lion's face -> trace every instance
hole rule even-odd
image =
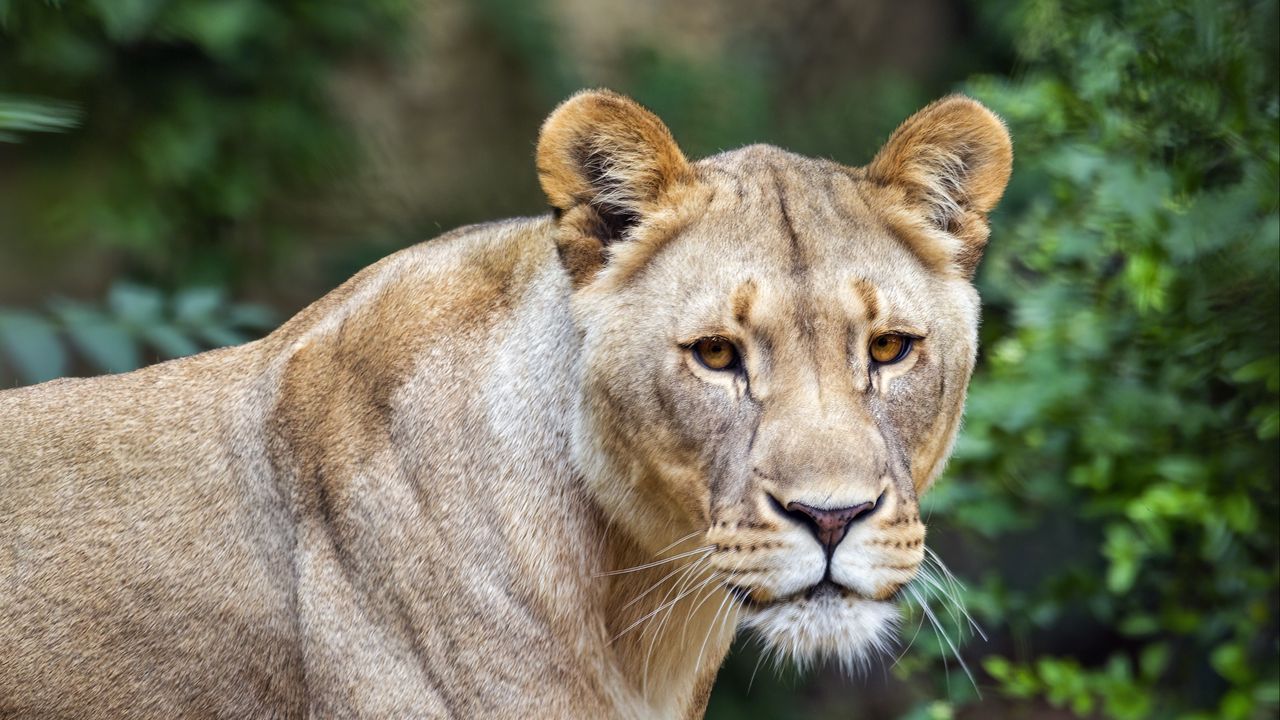
[[[565,142],[584,179],[560,204],[553,186],[547,192],[562,211],[562,254],[579,284],[573,304],[583,339],[583,393],[575,451],[584,475],[612,520],[655,556],[710,546],[698,562],[742,604],[744,622],[776,647],[798,656],[830,655],[849,663],[880,641],[896,617],[891,603],[924,559],[925,530],[917,502],[942,467],[954,439],[976,350],[978,299],[968,279],[986,236],[983,218],[1008,179],[1008,140],[997,119],[971,101],[953,100],[927,109],[906,124],[867,170],[855,170],[757,145],[687,165],[646,112],[606,140],[623,147],[639,138],[642,148],[617,156],[577,134]],[[617,114],[644,112],[626,100],[596,95],[596,128]],[[552,115],[539,152],[544,187],[556,176],[544,152],[558,118]],[[946,155],[937,150],[947,137],[925,132],[940,124],[964,145]],[[591,238],[600,238],[608,249],[591,257]]]

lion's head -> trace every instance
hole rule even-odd
[[[986,216],[1002,194],[1011,171],[1011,142],[1002,121],[977,102],[958,96],[935,102],[905,122],[867,167],[852,168],[758,144],[689,163],[659,119],[632,101],[609,92],[586,92],[567,101],[545,122],[538,150],[540,181],[558,216],[558,247],[575,285],[573,308],[582,339],[582,396],[575,438],[576,462],[610,520],[653,554],[690,535],[685,547],[711,547],[699,561],[742,605],[744,622],[775,647],[802,658],[821,654],[849,662],[882,639],[896,616],[891,602],[922,564],[926,531],[917,504],[945,463],[957,431],[976,349],[979,301],[970,280],[988,236]]]

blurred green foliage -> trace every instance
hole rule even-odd
[[[1050,707],[1087,718],[1270,718],[1280,713],[1280,276],[1280,95],[1276,0],[989,0],[964,4],[962,44],[938,55],[932,75],[873,72],[808,51],[856,24],[857,13],[829,20],[824,13],[853,3],[797,2],[814,16],[777,43],[738,38],[710,57],[671,52],[659,35],[627,34],[621,70],[603,76],[582,70],[560,38],[547,0],[478,0],[466,4],[476,45],[496,48],[504,76],[468,78],[538,114],[578,87],[606,82],[643,100],[668,121],[691,157],[757,140],[860,165],[908,112],[951,88],[973,93],[1008,119],[1017,148],[1013,184],[993,220],[993,238],[978,279],[985,306],[983,348],[955,461],[926,500],[932,544],[966,582],[912,602],[891,681],[871,677],[842,688],[829,676],[755,675],[756,656],[744,647],[724,670],[709,713],[712,718],[877,716],[905,711],[910,718],[1034,716]],[[314,223],[297,201],[316,198],[361,161],[349,132],[332,109],[325,85],[349,63],[394,49],[412,12],[398,1],[127,0],[77,3],[0,1],[0,138],[17,141],[27,173],[1,204],[28,243],[53,247],[90,243],[122,250],[129,259],[122,274],[172,287],[116,282],[103,303],[44,302],[37,310],[0,309],[0,360],[21,383],[79,371],[114,371],[254,336],[271,325],[264,308],[232,302],[209,286],[235,286],[239,274],[269,260],[292,259]],[[991,638],[977,642],[947,595],[957,593]],[[923,628],[926,600],[941,629]],[[956,649],[974,675],[972,685],[956,663]],[[511,129],[533,138],[535,120]]]
[[[20,142],[22,133],[41,132],[55,132],[70,129],[76,125],[78,117],[77,109],[72,105],[44,100],[0,95],[0,142]]]
[[[988,557],[1003,557],[969,600],[992,625],[1004,626],[1016,638],[1009,656],[990,656],[982,664],[1007,697],[1042,699],[1086,717],[1273,718],[1280,707],[1280,646],[1276,641],[1280,542],[1277,443],[1280,427],[1280,95],[1277,91],[1276,2],[1059,2],[1034,0],[988,14],[992,22],[1007,22],[1026,70],[1018,78],[980,77],[966,87],[1007,119],[1016,141],[1015,179],[979,278],[986,311],[983,361],[971,388],[965,429],[948,477],[931,499],[934,515],[977,538]],[[1057,642],[1073,656],[1045,656],[1045,636],[1079,634]],[[1050,544],[1037,556],[1007,547],[1026,542]],[[1011,556],[1036,565],[1006,574]]]
[[[230,302],[217,287],[189,286],[168,297],[156,289],[118,281],[110,290],[106,301],[100,306],[54,297],[40,312],[0,307],[0,379],[9,371],[21,385],[42,382],[83,369],[92,373],[128,371],[158,360],[178,358],[212,348],[241,344],[274,328],[279,319],[274,312],[262,305]]]
[[[406,10],[399,0],[90,0],[81,2],[0,0],[0,90],[73,100],[83,108],[84,127],[56,142],[29,141],[27,151],[40,156],[1,207],[29,246],[91,245],[125,250],[141,272],[175,282],[225,282],[272,253],[285,251],[306,223],[290,213],[292,199],[339,179],[353,161],[351,139],[335,116],[326,84],[345,61],[394,48]],[[14,110],[12,102],[0,104],[0,122]]]

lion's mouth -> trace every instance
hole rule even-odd
[[[752,609],[759,610],[802,600],[819,600],[830,598],[860,597],[852,590],[838,584],[828,578],[824,579],[809,587],[790,594],[765,601],[761,601],[753,597],[751,590],[735,585],[730,585],[729,590],[732,596],[743,605]]]

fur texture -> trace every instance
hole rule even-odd
[[[396,254],[363,271],[260,341],[110,377],[58,381],[0,394],[0,713],[8,717],[698,717],[736,628],[743,624],[783,653],[857,663],[888,636],[897,592],[914,577],[925,550],[917,499],[939,473],[954,438],[976,349],[978,299],[968,279],[986,237],[985,218],[1009,177],[1009,142],[1001,122],[975,102],[951,97],[908,120],[865,171],[757,145],[689,163],[658,118],[626,98],[601,91],[579,94],[555,111],[542,130],[536,163],[555,216],[469,227]],[[789,503],[831,509],[875,501],[829,556]],[[870,362],[867,344],[886,331],[918,337],[909,357],[889,366]],[[726,373],[700,364],[691,348],[708,336],[736,346],[741,365]]]

